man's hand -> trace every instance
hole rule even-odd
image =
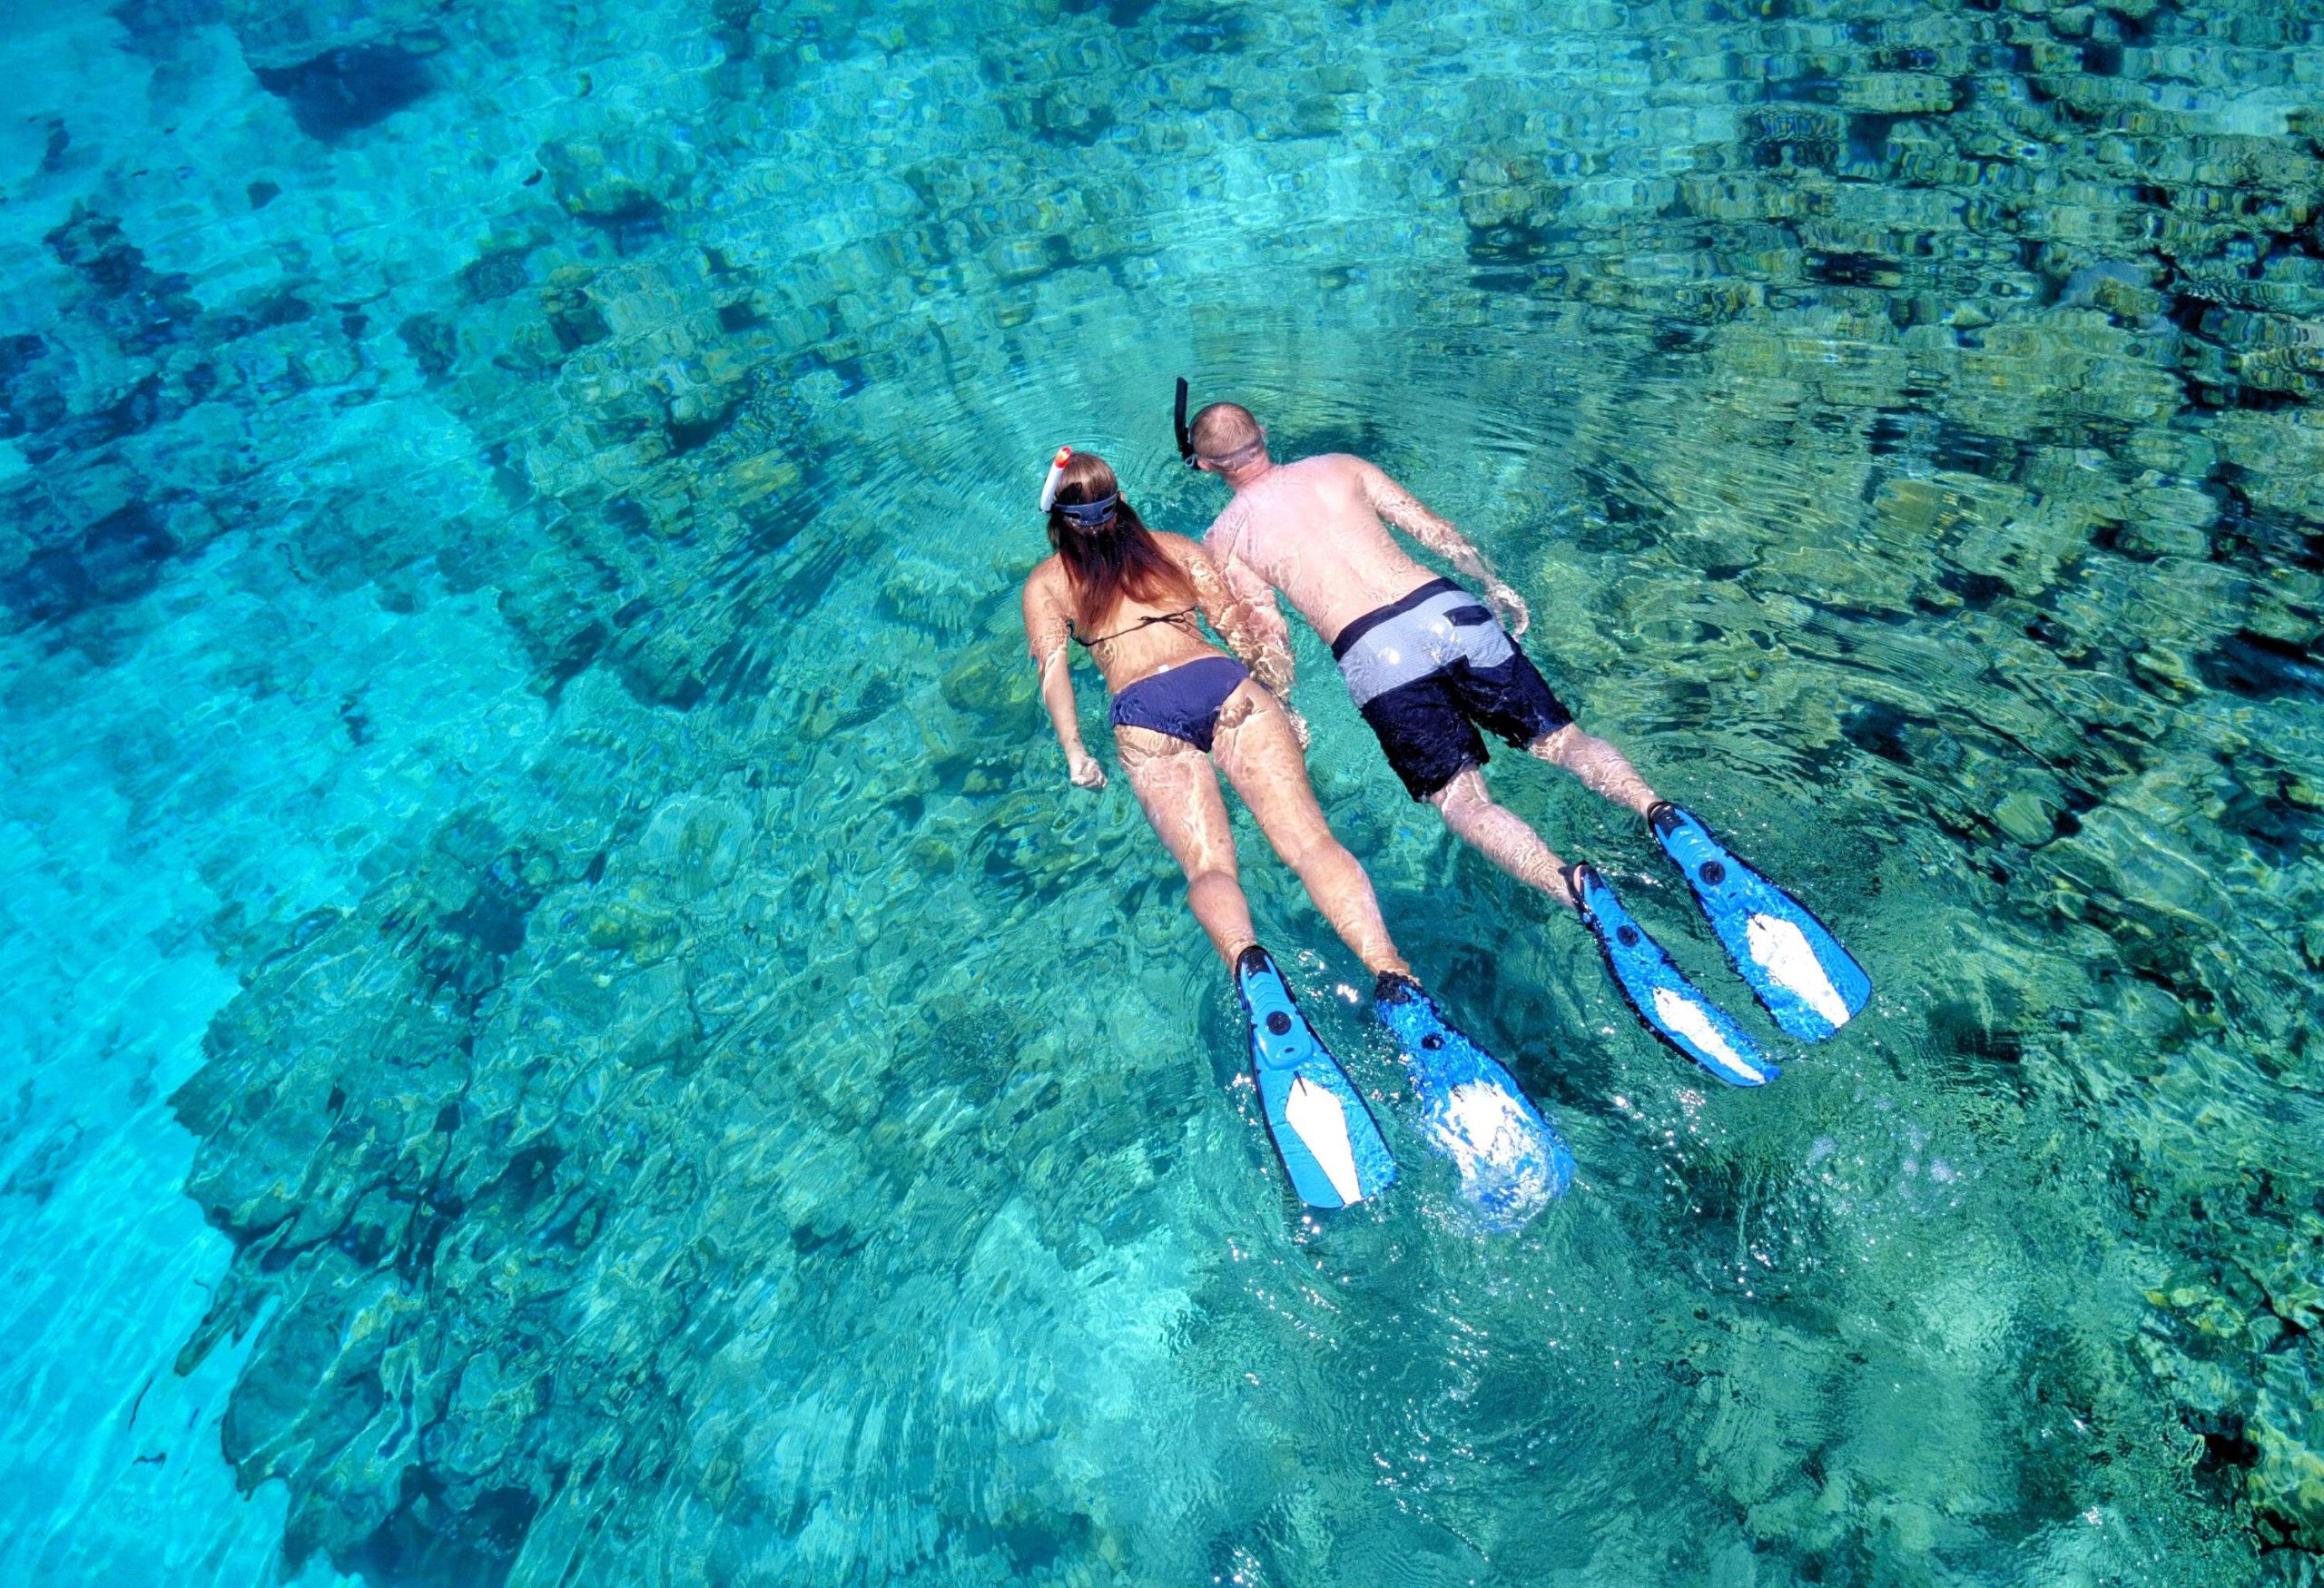
[[[1068,752],[1069,779],[1074,786],[1089,789],[1098,789],[1106,786],[1107,777],[1101,766],[1086,750],[1076,748]]]
[[[1512,638],[1521,638],[1530,624],[1530,613],[1522,598],[1507,584],[1496,578],[1485,580],[1486,601],[1496,610]]]

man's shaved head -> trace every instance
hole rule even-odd
[[[1197,413],[1190,427],[1190,436],[1196,453],[1206,462],[1234,464],[1246,460],[1242,455],[1264,449],[1264,431],[1249,410],[1236,403],[1221,402],[1207,405]]]

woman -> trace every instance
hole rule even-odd
[[[1247,656],[1219,575],[1196,542],[1147,529],[1101,458],[1060,449],[1041,498],[1054,554],[1033,569],[1023,592],[1023,615],[1046,707],[1076,786],[1103,788],[1106,775],[1081,743],[1069,667],[1074,644],[1086,648],[1114,696],[1111,714],[1120,765],[1154,828],[1187,873],[1192,912],[1233,973],[1252,1021],[1255,1067],[1266,1118],[1287,1171],[1305,1201],[1340,1207],[1376,1193],[1393,1180],[1395,1169],[1368,1110],[1304,1018],[1254,930],[1217,776],[1223,771],[1275,850],[1345,943],[1379,977],[1374,1007],[1403,1042],[1433,1135],[1460,1160],[1472,1196],[1497,1215],[1561,1192],[1572,1167],[1565,1148],[1499,1065],[1444,1022],[1390,939],[1366,873],[1330,831],[1307,778],[1294,717],[1243,666],[1203,637],[1202,618]]]
[[[1410,973],[1391,941],[1365,873],[1330,831],[1311,789],[1290,715],[1271,692],[1202,636],[1201,618],[1232,637],[1226,589],[1203,548],[1187,538],[1152,533],[1120,495],[1113,472],[1101,459],[1087,452],[1068,457],[1049,516],[1053,555],[1034,569],[1024,589],[1024,614],[1045,704],[1077,786],[1102,788],[1106,776],[1081,742],[1068,668],[1069,641],[1085,647],[1114,695],[1112,715],[1122,769],[1157,832],[1187,873],[1190,907],[1230,968],[1256,942],[1216,773],[1223,770],[1274,847],[1346,944],[1374,973]]]

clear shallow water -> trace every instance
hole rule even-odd
[[[2319,704],[2317,145],[2324,10],[2302,4],[978,8],[767,5],[339,9],[151,0],[114,9],[32,5],[1,44],[17,108],[0,133],[6,874],[0,1136],[0,1573],[29,1582],[720,1583],[2174,1583],[2310,1581],[2324,1527],[2317,1403]],[[1872,1013],[1756,1096],[1709,1090],[1622,1012],[1583,937],[1454,848],[1400,795],[1306,640],[1315,781],[1417,965],[1565,1122],[1582,1169],[1575,1194],[1514,1239],[1466,1234],[1443,1167],[1399,1133],[1407,1178],[1375,1211],[1309,1228],[1288,1208],[1246,1089],[1236,1017],[1164,859],[1122,791],[1080,797],[1043,743],[1013,614],[1041,459],[1064,438],[1115,457],[1150,518],[1193,528],[1219,499],[1168,456],[1168,378],[1256,407],[1289,451],[1361,448],[1472,530],[1534,604],[1533,652],[1588,719],[1840,928],[1881,989]],[[1596,860],[1705,982],[1767,1032],[1640,835],[1546,776],[1497,783],[1565,851]],[[1355,1074],[1394,1110],[1395,1074],[1320,922],[1250,847],[1262,922]]]

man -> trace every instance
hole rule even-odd
[[[1757,1086],[1778,1073],[1734,1020],[1699,991],[1623,910],[1600,875],[1587,865],[1568,866],[1522,820],[1491,798],[1482,769],[1489,757],[1480,729],[1574,774],[1590,790],[1640,814],[1681,868],[1738,967],[1787,1032],[1810,1041],[1827,1037],[1865,1004],[1869,979],[1810,912],[1728,853],[1696,819],[1660,798],[1617,747],[1583,731],[1515,642],[1529,626],[1526,606],[1467,539],[1374,464],[1344,453],[1276,464],[1256,417],[1237,404],[1212,403],[1181,436],[1181,450],[1193,466],[1221,477],[1234,495],[1205,537],[1246,629],[1263,638],[1252,672],[1285,699],[1293,678],[1287,630],[1273,597],[1279,591],[1332,647],[1352,695],[1412,797],[1433,805],[1455,833],[1519,881],[1578,912],[1600,940],[1616,980],[1649,1027],[1728,1082]],[[1484,600],[1416,563],[1389,532],[1391,523],[1481,587]]]

